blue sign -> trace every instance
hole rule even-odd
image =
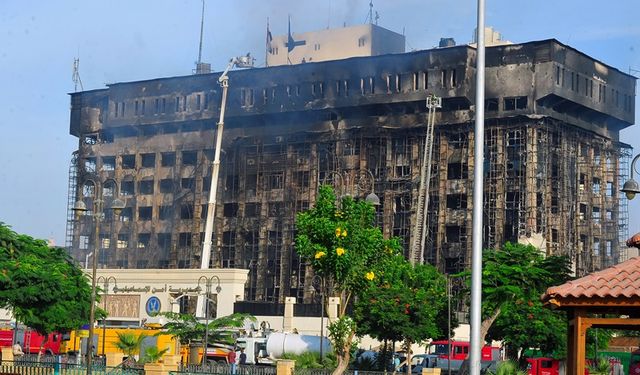
[[[153,316],[160,312],[161,307],[161,303],[158,297],[154,296],[152,296],[147,300],[145,308],[146,312],[149,316]]]

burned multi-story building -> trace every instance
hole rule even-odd
[[[442,107],[436,111],[424,260],[447,272],[457,272],[470,265],[476,49],[467,45],[405,53],[234,71],[230,72],[211,266],[250,269],[245,300],[278,301],[289,295],[305,299],[305,283],[310,277],[295,251],[295,214],[313,204],[320,184],[333,183],[338,193],[363,198],[373,191],[380,199],[377,219],[386,236],[400,236],[408,252],[414,227],[427,120],[426,98],[430,93],[442,98]],[[483,247],[499,246],[506,241],[532,241],[548,253],[570,255],[579,275],[624,259],[621,241],[627,230],[626,202],[618,194],[628,169],[630,148],[619,141],[619,131],[634,122],[635,78],[553,39],[487,48],[486,59],[484,222]],[[100,224],[98,266],[117,268],[198,268],[200,260],[215,134],[221,100],[217,73],[110,84],[107,88],[71,94],[71,134],[79,138],[79,148],[72,160],[69,203],[82,198],[90,208],[97,196],[106,208],[117,195],[127,204],[119,217],[106,212]],[[84,262],[95,242],[91,218],[75,221],[69,215],[68,244],[76,259]]]

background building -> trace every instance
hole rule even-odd
[[[267,66],[286,65],[297,64],[307,62],[317,62],[341,59],[359,56],[373,56],[405,52],[405,36],[373,24],[364,24],[347,27],[322,30],[318,31],[275,36],[272,40],[268,40],[266,59]]]
[[[373,190],[381,199],[377,218],[386,236],[400,236],[408,253],[415,218],[427,120],[425,100],[429,93],[442,97],[442,107],[436,114],[424,260],[449,273],[463,270],[470,262],[476,49],[466,45],[423,51],[245,70],[231,71],[211,266],[249,269],[245,300],[281,302],[288,296],[311,302],[310,275],[294,251],[295,213],[311,206],[321,183],[333,183],[338,193],[363,198]],[[552,39],[487,48],[486,99],[484,247],[499,246],[506,241],[531,242],[547,253],[570,255],[578,276],[625,259],[624,240],[628,234],[626,203],[618,193],[627,173],[630,148],[619,142],[619,131],[634,122],[635,78]],[[115,268],[199,268],[216,124],[221,98],[217,73],[112,84],[104,89],[72,93],[70,132],[80,140],[71,165],[69,203],[83,198],[89,208],[97,195],[107,203],[117,195],[124,199],[127,207],[117,221],[106,211],[101,226],[99,266]],[[69,210],[68,245],[76,259],[84,262],[93,247],[93,223],[89,217],[75,222]]]

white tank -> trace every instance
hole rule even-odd
[[[283,356],[283,354],[294,354],[298,355],[308,351],[319,353],[320,351],[320,336],[303,335],[287,333],[272,333],[268,338],[266,346],[267,346],[267,351],[272,358],[279,358]],[[328,338],[324,337],[322,341],[323,353],[325,355],[331,352],[331,346]]]

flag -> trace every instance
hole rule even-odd
[[[267,18],[267,24],[266,43],[266,48],[268,53],[272,53],[272,35],[269,26],[269,21]]]
[[[288,49],[288,52],[291,52],[296,45],[296,44],[292,36],[291,31],[290,15],[289,14],[288,21],[288,41],[287,45]]]

